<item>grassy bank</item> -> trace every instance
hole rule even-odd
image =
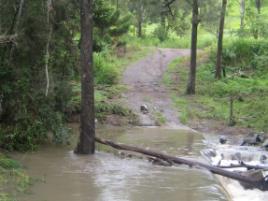
[[[19,194],[24,192],[28,189],[31,184],[31,182],[30,178],[25,172],[21,166],[17,161],[11,159],[4,155],[0,153],[0,200],[3,201],[16,201],[18,197]]]
[[[199,53],[199,65],[197,71],[197,79],[196,83],[197,87],[195,96],[184,96],[188,75],[189,58],[183,58],[175,60],[170,64],[169,69],[164,78],[164,82],[169,86],[172,92],[172,97],[175,105],[178,109],[180,113],[180,118],[183,123],[187,123],[189,120],[210,119],[222,121],[228,124],[230,112],[230,97],[234,97],[234,119],[237,125],[239,125],[261,131],[268,131],[268,45],[268,41],[243,40],[225,41],[223,57],[223,64],[227,72],[227,76],[220,80],[214,80],[215,52],[215,47],[211,48],[205,52]]]

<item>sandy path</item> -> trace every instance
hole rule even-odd
[[[162,82],[163,77],[164,73],[167,69],[169,63],[178,57],[187,56],[189,55],[189,50],[181,49],[157,49],[157,51],[149,56],[129,66],[126,70],[123,75],[123,82],[129,89],[124,95],[125,100],[127,104],[134,112],[138,114],[139,120],[141,126],[153,126],[158,125],[154,118],[158,115],[163,117],[167,122],[162,126],[174,127],[178,127],[182,128],[183,126],[179,121],[178,115],[176,111],[172,106],[172,102],[168,94],[168,90],[167,90]],[[147,114],[142,114],[140,111],[140,106],[144,104],[148,105],[149,113]]]

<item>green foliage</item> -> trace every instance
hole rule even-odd
[[[104,50],[109,45],[118,43],[119,39],[119,37],[127,33],[132,22],[132,16],[128,13],[124,15],[111,4],[110,1],[104,0],[95,0],[94,3],[93,8],[94,12],[93,19],[95,24],[94,35],[94,51],[95,51],[99,52]]]
[[[264,37],[268,36],[268,32],[266,15],[261,13],[258,13],[258,10],[256,9],[255,2],[250,0],[248,0],[246,10],[246,14],[247,26],[250,34],[256,39],[257,39],[260,37]]]
[[[94,71],[95,83],[98,84],[110,85],[118,83],[120,72],[121,69],[119,67],[114,57],[112,57],[109,53],[103,52],[99,52],[101,53],[94,53]]]
[[[168,37],[168,33],[165,27],[164,27],[160,25],[155,29],[154,33],[155,37],[157,37],[161,43],[162,42],[165,41]]]
[[[4,169],[12,170],[13,169],[17,169],[21,168],[21,165],[16,161],[9,158],[8,158],[2,154],[0,154],[0,167]]]
[[[160,112],[155,112],[153,115],[154,118],[156,122],[157,123],[155,124],[160,126],[165,124],[166,123],[166,119],[164,115]]]
[[[268,55],[268,42],[264,40],[257,40],[243,39],[241,40],[233,40],[229,41],[224,45],[223,58],[223,63],[226,67],[232,69],[230,70],[235,70],[235,68],[240,68],[237,70],[255,70],[257,69],[261,71],[266,69],[265,62],[267,61]]]
[[[37,145],[45,141],[49,132],[52,132],[56,141],[60,141],[59,137],[65,135],[64,116],[68,102],[70,98],[70,89],[69,80],[78,72],[74,67],[77,63],[77,48],[73,39],[76,28],[76,19],[69,17],[77,14],[75,11],[76,5],[71,2],[58,1],[53,4],[53,11],[51,14],[51,25],[53,29],[51,40],[49,46],[50,57],[49,58],[49,68],[50,86],[48,96],[45,95],[46,84],[45,69],[46,45],[48,41],[49,24],[47,22],[46,5],[39,1],[30,0],[25,2],[23,11],[18,23],[18,37],[16,40],[16,44],[8,43],[1,45],[0,50],[1,59],[0,62],[0,93],[1,99],[0,104],[2,109],[0,113],[0,147],[11,150],[15,149],[20,150],[36,149]],[[6,12],[5,19],[14,19],[18,4],[9,1],[3,5],[11,4],[11,7],[6,8]],[[15,30],[11,23],[2,23],[2,20],[0,25],[3,31],[12,34]]]

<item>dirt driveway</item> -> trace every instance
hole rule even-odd
[[[190,54],[189,50],[181,49],[157,49],[157,51],[145,58],[129,66],[126,70],[123,75],[123,84],[127,86],[129,90],[123,95],[123,96],[128,107],[138,114],[139,118],[139,126],[154,126],[159,124],[159,121],[162,122],[163,126],[172,127],[184,127],[179,121],[178,115],[176,111],[173,106],[172,102],[169,96],[168,91],[165,87],[162,81],[164,73],[167,69],[169,63],[175,59],[179,57],[187,56]],[[143,114],[140,110],[141,105],[145,105],[148,107],[149,113]]]

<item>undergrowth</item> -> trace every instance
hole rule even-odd
[[[182,123],[186,123],[190,120],[195,119],[213,119],[228,122],[229,118],[230,102],[230,97],[234,97],[234,114],[236,123],[239,125],[262,131],[268,131],[268,45],[268,41],[245,40],[227,40],[224,45],[223,60],[223,65],[226,70],[226,76],[220,80],[214,80],[215,54],[215,46],[200,54],[198,58],[203,58],[209,55],[206,62],[199,63],[197,70],[197,75],[196,88],[197,94],[194,96],[186,96],[185,91],[188,75],[189,58],[183,58],[175,60],[169,65],[169,69],[164,77],[164,82],[173,92],[172,98],[180,113],[180,119]]]
[[[23,193],[24,192],[28,189],[31,184],[31,180],[30,178],[25,172],[22,168],[21,164],[20,164],[16,161],[0,153],[0,200],[3,201],[16,201],[19,193]]]

